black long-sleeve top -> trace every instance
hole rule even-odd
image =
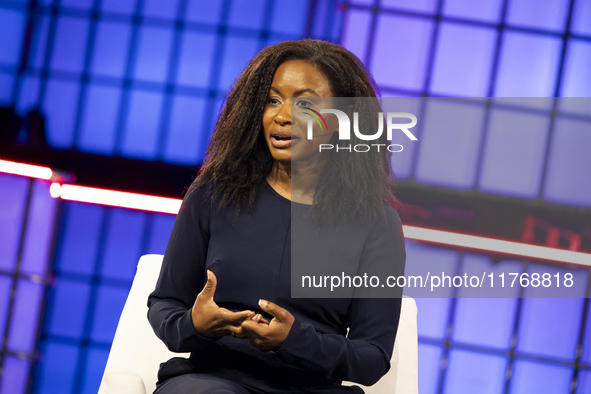
[[[148,318],[156,334],[172,352],[191,352],[190,359],[174,358],[162,364],[159,373],[160,382],[177,375],[193,372],[211,373],[236,381],[253,392],[361,392],[361,388],[346,388],[339,385],[344,380],[370,386],[388,371],[400,314],[401,298],[291,298],[291,240],[292,218],[303,221],[304,226],[311,225],[310,206],[294,203],[278,194],[267,182],[260,186],[253,208],[239,213],[232,207],[220,208],[211,198],[207,187],[190,188],[185,197],[173,227],[156,288],[148,300]],[[213,340],[200,336],[192,324],[191,309],[198,294],[204,286],[208,269],[216,274],[217,284],[214,300],[219,306],[234,310],[251,310],[262,313],[258,306],[259,298],[271,301],[288,310],[295,318],[292,328],[279,350],[273,354],[256,350],[248,341],[228,336]],[[364,228],[353,240],[345,240],[347,248],[344,265],[358,265],[379,260],[393,267],[392,272],[401,275],[404,269],[405,253],[401,222],[395,210],[387,205],[387,220]],[[329,231],[313,237],[317,246],[309,245],[312,250],[336,243]]]

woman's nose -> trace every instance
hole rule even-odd
[[[275,121],[280,124],[282,125],[287,123],[291,124],[291,109],[289,105],[284,105],[280,108],[275,117]]]

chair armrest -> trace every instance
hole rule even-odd
[[[103,376],[99,392],[98,394],[146,394],[143,380],[137,373],[130,371],[114,370],[112,371],[106,371]]]

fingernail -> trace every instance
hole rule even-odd
[[[259,302],[259,306],[261,306],[261,308],[264,308],[268,306],[268,302],[265,300],[260,299]]]
[[[256,314],[252,311],[249,311],[248,316],[249,317],[251,317],[255,315]]]

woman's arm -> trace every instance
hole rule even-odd
[[[195,351],[210,345],[213,341],[198,334],[193,325],[191,311],[197,296],[203,287],[206,280],[205,263],[209,238],[210,200],[205,187],[197,188],[192,185],[186,194],[174,223],[165,253],[159,278],[155,289],[148,298],[148,318],[156,334],[172,352],[184,352]]]

